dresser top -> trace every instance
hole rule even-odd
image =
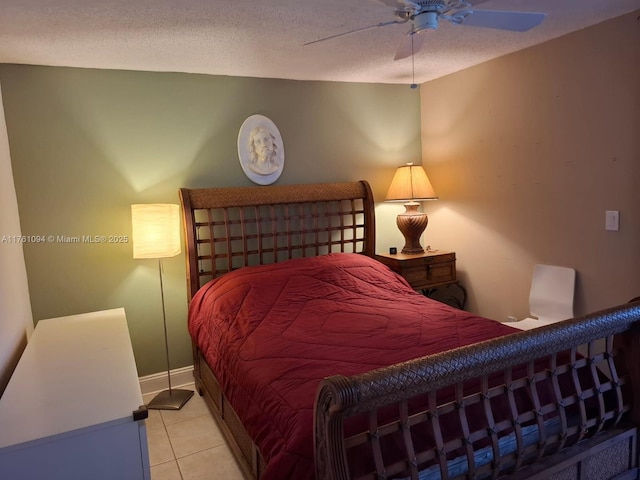
[[[39,321],[29,342],[0,400],[0,448],[44,438],[98,425],[132,420],[132,413],[140,407],[143,403],[124,308],[43,320]]]

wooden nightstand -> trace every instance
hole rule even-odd
[[[425,295],[448,304],[457,308],[464,308],[466,293],[456,278],[456,258],[454,252],[437,250],[418,254],[390,254],[384,253],[376,254],[374,258],[389,267],[404,278],[416,290],[421,290]],[[455,292],[448,290],[452,286]]]

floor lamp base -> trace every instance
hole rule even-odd
[[[176,389],[161,391],[147,406],[148,409],[171,410],[180,410],[191,397],[194,393],[192,390]]]

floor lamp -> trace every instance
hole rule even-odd
[[[193,394],[192,390],[173,389],[171,385],[171,375],[163,281],[163,270],[162,259],[176,256],[181,252],[180,237],[180,214],[178,205],[170,204],[136,204],[131,206],[132,216],[132,229],[133,255],[134,259],[158,259],[163,319],[168,382],[169,388],[161,392],[146,406],[150,409],[171,410],[180,410]]]

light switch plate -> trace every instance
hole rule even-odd
[[[619,211],[605,211],[605,229],[608,231],[619,231]]]

